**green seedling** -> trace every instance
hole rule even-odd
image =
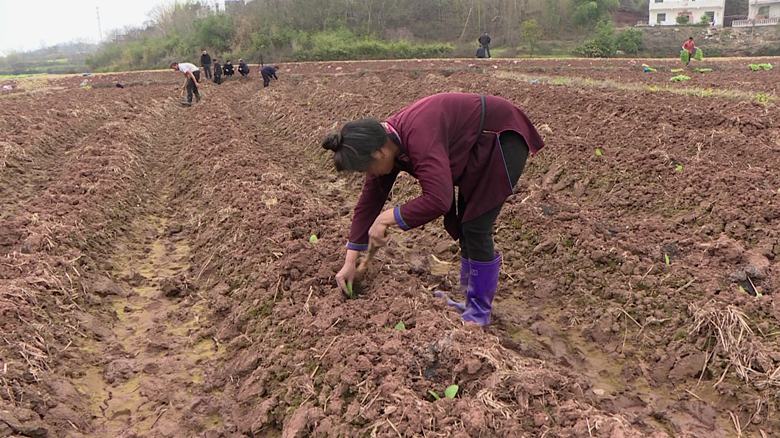
[[[459,385],[451,385],[446,388],[445,392],[445,396],[450,399],[454,399],[457,394],[459,389]]]
[[[698,61],[702,61],[703,59],[703,51],[702,49],[698,49],[695,54],[694,56],[694,60]]]
[[[743,286],[740,285],[739,287],[739,291],[742,293],[746,293],[746,291],[743,287]]]
[[[440,396],[438,394],[431,390],[428,390],[428,393],[436,400],[440,400]]]
[[[694,71],[695,72],[703,73],[707,72],[711,72],[714,70],[711,68],[695,68]]]
[[[665,258],[665,263],[668,265],[670,265],[670,259],[667,253],[664,254]]]
[[[686,75],[678,75],[671,78],[670,77],[670,82],[677,82],[690,80],[690,77]]]
[[[678,165],[675,169],[676,172],[681,172],[683,168],[683,166],[682,165]]]
[[[353,287],[352,283],[348,283],[347,286],[347,287],[349,294],[350,299],[354,299],[354,296]]]
[[[318,237],[314,234],[309,238],[309,242],[312,243],[314,243],[318,241]]]
[[[765,104],[768,103],[769,99],[769,96],[766,94],[762,93],[758,93],[756,97],[757,102],[761,104]]]
[[[404,322],[400,322],[396,324],[394,328],[397,330],[405,330],[406,327],[405,326]]]
[[[602,153],[600,149],[596,149],[596,155],[598,156],[602,156]]]
[[[677,73],[682,72],[685,70],[681,68],[676,68],[674,69],[669,70],[673,73]]]
[[[759,64],[749,64],[749,68],[754,71],[762,70],[770,70],[774,67],[769,63],[763,63]]]

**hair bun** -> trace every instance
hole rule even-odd
[[[342,141],[342,137],[340,133],[333,133],[325,138],[322,142],[322,147],[328,150],[334,151],[335,152],[339,150],[341,146]]]

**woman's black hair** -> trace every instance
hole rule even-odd
[[[372,152],[383,147],[389,137],[384,128],[378,121],[371,119],[362,119],[349,122],[343,126],[340,133],[331,134],[322,141],[322,147],[334,152],[334,163],[338,171],[358,171],[363,172],[367,171],[373,161]]]

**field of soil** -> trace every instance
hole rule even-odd
[[[642,61],[541,60],[356,61],[284,65],[268,89],[256,75],[202,86],[203,100],[189,108],[180,105],[181,76],[170,71],[29,79],[0,98],[0,437],[503,437],[752,437],[780,436],[780,310],[774,298],[780,286],[780,115],[777,104],[780,69],[752,72],[746,66],[756,60],[712,60],[713,73],[691,73],[688,83],[670,83],[671,71],[641,72]],[[346,299],[335,286],[362,177],[337,174],[318,141],[346,121],[363,117],[385,118],[421,97],[440,92],[471,92],[504,96],[526,112],[544,138],[547,146],[532,158],[496,224],[495,242],[504,257],[492,324],[484,329],[463,322],[433,291],[458,289],[459,250],[438,220],[409,232],[394,231],[390,245],[379,252],[355,299]],[[414,178],[402,174],[387,206],[398,205],[420,194]],[[443,396],[449,385],[459,385],[454,399]],[[680,62],[661,61],[659,67],[676,68]]]

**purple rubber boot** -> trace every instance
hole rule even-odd
[[[466,308],[462,315],[463,320],[478,323],[481,327],[490,324],[490,316],[492,308],[492,303],[496,292],[501,262],[501,255],[497,254],[492,262],[481,262],[470,260],[470,266],[471,268],[469,282],[469,286],[466,297]]]
[[[467,291],[469,286],[470,266],[470,261],[463,258],[461,259],[460,290],[465,294]],[[441,298],[445,298],[448,305],[456,309],[459,313],[463,313],[466,308],[466,302],[458,302],[451,299],[443,291],[436,291],[434,295]]]

